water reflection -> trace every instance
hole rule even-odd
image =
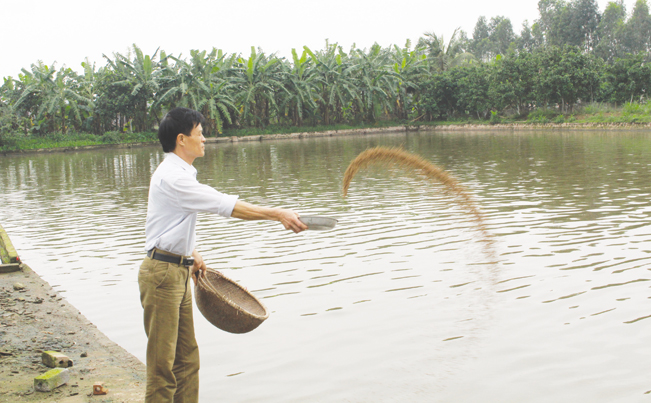
[[[212,145],[197,163],[200,181],[254,203],[290,207],[306,214],[325,214],[340,220],[334,231],[290,234],[277,223],[236,221],[201,214],[198,225],[198,245],[208,263],[253,290],[273,312],[268,322],[248,335],[231,335],[218,331],[197,315],[197,331],[202,353],[202,397],[207,401],[214,395],[236,402],[442,401],[563,401],[575,395],[594,402],[610,402],[613,395],[634,402],[649,390],[647,378],[651,363],[636,358],[649,339],[649,243],[651,138],[645,132],[616,132],[425,133]],[[144,241],[144,224],[149,177],[163,157],[155,147],[136,149],[4,157],[0,158],[1,220],[24,259],[110,337],[144,360],[144,341],[136,278]],[[341,198],[341,179],[350,160],[370,146],[401,146],[450,171],[475,195],[486,216],[489,232],[495,236],[495,259],[488,259],[483,244],[477,239],[473,221],[435,185],[398,169],[369,168],[357,174],[346,199]]]

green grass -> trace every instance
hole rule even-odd
[[[155,132],[133,133],[108,132],[101,136],[87,133],[55,134],[44,137],[40,137],[32,135],[16,134],[5,134],[0,136],[0,152],[5,151],[33,150],[40,149],[68,148],[110,144],[122,144],[148,142],[152,142],[158,140]]]
[[[632,124],[651,123],[651,104],[647,103],[643,104],[634,102],[636,103],[629,103],[619,106],[597,103],[590,104],[578,110],[577,115],[577,122],[580,123],[627,123]]]
[[[651,104],[629,103],[620,106],[603,103],[592,103],[579,107],[575,108],[573,112],[569,114],[562,114],[559,110],[552,108],[543,108],[535,110],[529,113],[525,121],[532,124],[543,123],[580,123],[629,124],[636,124],[651,123]]]
[[[491,114],[491,119],[485,120],[468,117],[453,118],[444,121],[424,122],[409,122],[394,120],[379,121],[373,124],[345,124],[295,127],[296,126],[271,125],[264,128],[254,128],[226,129],[218,137],[245,136],[276,134],[287,134],[305,132],[320,132],[410,125],[411,126],[474,125],[480,125],[520,123],[538,124],[545,123],[580,123],[592,124],[596,123],[611,124],[646,124],[651,123],[651,103],[638,103],[634,102],[618,106],[602,103],[591,103],[577,108],[570,114],[563,114],[555,108],[543,108],[532,111],[525,117],[506,117],[496,114]],[[53,134],[43,137],[33,135],[15,134],[0,134],[0,152],[55,148],[67,148],[109,144],[121,144],[151,142],[158,142],[156,132],[132,133],[127,133],[115,131],[99,136],[87,133],[59,134]]]
[[[582,114],[589,115],[608,114],[617,113],[621,113],[621,108],[611,104],[605,103],[600,103],[594,102],[596,103],[591,103],[577,109],[577,113]]]

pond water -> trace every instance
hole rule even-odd
[[[201,354],[201,401],[206,402],[651,402],[651,272],[651,132],[550,131],[546,132],[436,132],[217,144],[207,145],[205,157],[196,161],[199,181],[258,205],[289,207],[305,215],[321,214],[340,220],[334,231],[293,233],[272,222],[248,222],[202,214],[198,224],[198,247],[210,267],[218,269],[255,293],[271,311],[270,318],[252,333],[233,335],[214,328],[195,310],[195,322]],[[144,227],[149,177],[164,156],[158,146],[146,148],[0,157],[0,220],[24,260],[113,340],[144,361],[146,343],[137,283],[137,269],[144,255]],[[472,218],[437,184],[402,168],[371,167],[358,172],[345,199],[341,194],[342,176],[350,161],[363,150],[375,146],[400,146],[446,169],[473,194],[485,216],[493,247],[483,242]]]

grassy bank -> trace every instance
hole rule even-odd
[[[46,137],[40,137],[32,135],[18,134],[10,134],[0,135],[0,152],[7,152],[28,151],[44,149],[69,148],[113,144],[152,143],[158,143],[157,132],[131,133],[109,132],[101,136],[85,133],[75,133],[50,135]],[[383,121],[372,125],[337,125],[301,127],[272,125],[262,128],[227,129],[215,136],[208,133],[208,137],[238,137],[275,134],[286,134],[306,132],[321,132],[337,130],[344,130],[398,126],[405,126],[404,122]]]
[[[615,125],[626,124],[651,124],[651,103],[629,103],[619,106],[603,103],[590,103],[567,112],[562,112],[557,108],[539,108],[520,116],[514,112],[501,115],[493,113],[488,120],[470,118],[420,123],[421,126],[432,126],[465,124],[480,125],[507,124],[513,123],[521,125],[526,124],[536,125],[541,124],[556,124],[573,123],[579,125],[584,124],[588,125],[601,124],[606,125],[611,124]]]
[[[133,133],[108,132],[101,136],[87,133],[74,133],[50,135],[43,137],[21,134],[12,134],[0,135],[0,152],[25,151],[43,149],[51,149],[113,144],[122,144],[151,142],[158,141],[155,132]]]
[[[651,124],[651,103],[628,103],[622,106],[615,106],[607,104],[592,103],[563,114],[559,109],[537,109],[523,116],[512,114],[499,115],[494,113],[486,120],[465,117],[441,121],[430,122],[380,121],[374,124],[356,125],[302,126],[303,127],[272,125],[262,128],[225,129],[218,137],[240,137],[256,135],[285,134],[307,132],[318,132],[403,126],[421,126],[476,125],[535,124],[563,124],[567,123],[592,125],[596,124],[611,125],[629,124],[634,125]],[[108,132],[101,136],[85,133],[56,134],[43,137],[21,134],[0,134],[0,152],[27,151],[31,150],[65,148],[112,144],[154,143],[158,140],[155,132],[133,133]]]

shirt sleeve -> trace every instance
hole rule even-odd
[[[239,196],[225,194],[218,191],[210,186],[202,184],[191,178],[177,178],[177,179],[169,184],[175,194],[180,207],[183,211],[188,213],[205,212],[214,213],[226,217],[230,217]]]

